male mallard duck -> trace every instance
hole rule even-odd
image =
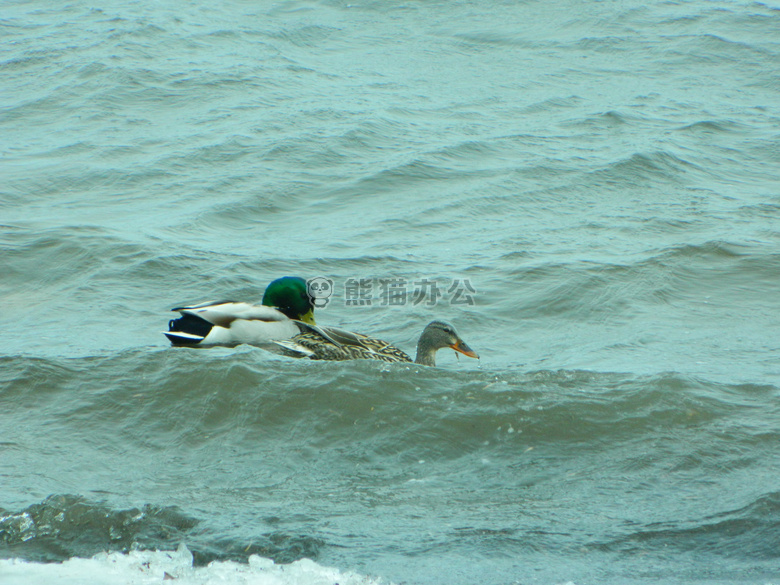
[[[266,289],[260,306],[242,302],[209,302],[193,306],[173,308],[183,315],[169,322],[169,331],[164,332],[173,345],[203,346],[212,345],[232,346],[244,343],[254,345],[266,345],[276,340],[287,339],[300,334],[296,319],[314,326],[313,305],[307,292],[306,281],[299,277],[283,277],[270,283]]]
[[[329,327],[324,328],[303,326],[301,333],[288,340],[279,340],[274,343],[284,349],[286,354],[296,357],[307,357],[311,359],[334,360],[371,359],[393,362],[412,362],[411,358],[401,350],[384,341],[364,335]],[[439,321],[433,321],[423,331],[418,342],[415,363],[428,366],[435,366],[435,354],[440,349],[448,347],[469,357],[478,358],[478,354],[471,349],[459,336],[452,325]]]

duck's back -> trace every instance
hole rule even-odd
[[[412,362],[411,358],[404,352],[398,348],[382,340],[359,334],[337,330],[330,330],[331,335],[335,331],[339,331],[339,335],[332,335],[329,340],[317,331],[307,331],[293,337],[291,342],[308,350],[306,354],[310,359],[329,360],[338,360],[371,359],[392,362]],[[339,340],[334,343],[334,337]],[[349,333],[348,337],[342,334]]]

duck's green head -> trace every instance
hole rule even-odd
[[[291,319],[299,320],[313,325],[315,324],[313,312],[314,307],[308,294],[306,282],[303,278],[286,276],[272,281],[266,288],[262,301],[263,305],[274,307]]]

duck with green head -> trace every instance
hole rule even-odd
[[[240,344],[267,345],[277,340],[289,339],[302,332],[296,322],[301,322],[315,326],[312,302],[307,291],[306,281],[302,278],[286,276],[273,281],[267,287],[260,306],[242,302],[227,301],[202,303],[197,305],[173,308],[183,316],[169,321],[169,331],[164,333],[174,346],[234,346]]]

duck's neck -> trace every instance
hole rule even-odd
[[[415,363],[418,364],[428,366],[435,367],[435,359],[436,349],[426,344],[422,338],[418,342]]]

